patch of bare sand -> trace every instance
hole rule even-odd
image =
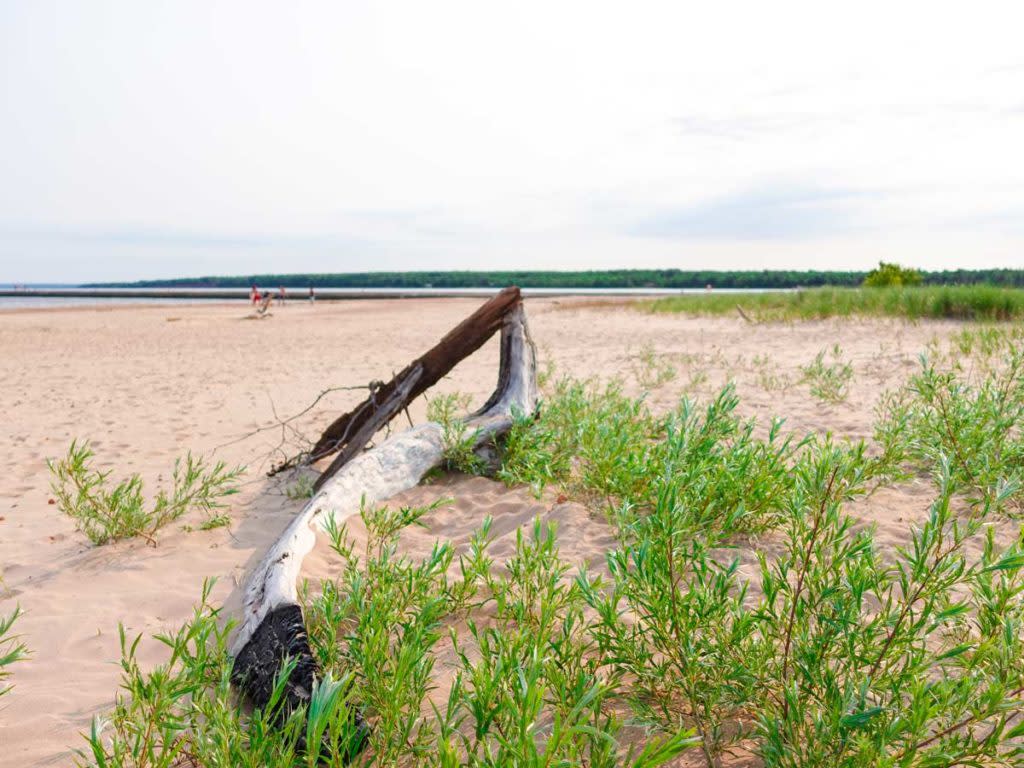
[[[0,313],[0,351],[5,362],[0,407],[5,415],[4,452],[0,457],[0,613],[20,604],[26,613],[18,626],[34,656],[14,668],[16,688],[0,708],[0,766],[66,765],[94,713],[110,707],[119,679],[118,622],[132,635],[177,627],[190,613],[205,577],[218,577],[214,600],[229,600],[244,572],[302,506],[262,476],[280,436],[271,430],[232,442],[281,415],[299,412],[326,388],[388,378],[478,305],[478,300],[359,301],[278,307],[271,318],[248,323],[243,305],[148,306]],[[656,315],[565,300],[528,301],[532,329],[543,359],[554,361],[558,372],[580,376],[622,376],[635,393],[645,346],[679,373],[650,396],[655,407],[671,408],[684,393],[706,398],[729,379],[736,380],[744,414],[786,416],[789,429],[825,431],[856,438],[870,436],[873,404],[884,389],[899,384],[914,367],[917,354],[932,338],[959,328],[957,324],[846,320],[780,325],[749,325],[739,319]],[[151,493],[168,477],[174,458],[188,449],[250,466],[241,494],[230,499],[231,529],[188,533],[177,523],[161,533],[156,547],[132,540],[94,549],[50,500],[45,459],[63,454],[72,438],[91,438],[101,468],[141,473]],[[445,494],[455,501],[431,514],[426,529],[409,532],[404,543],[414,555],[444,537],[463,546],[486,513],[494,516],[494,556],[500,561],[514,544],[515,529],[537,517],[559,520],[563,557],[600,563],[612,537],[605,523],[577,505],[553,503],[479,479],[455,479],[409,492],[407,504]],[[909,523],[927,510],[928,488],[909,486],[879,494],[860,508],[862,516],[878,525],[881,539],[894,546],[906,540]],[[799,367],[838,342],[856,371],[847,402],[830,406],[814,400],[799,380]],[[497,347],[494,341],[458,367],[439,389],[467,392],[479,401],[491,392],[496,374]],[[362,398],[360,391],[334,392],[294,424],[308,435]],[[156,663],[161,654],[155,643],[142,644],[142,663]],[[319,549],[310,557],[309,576],[325,565]],[[416,421],[425,417],[422,399],[411,411]]]

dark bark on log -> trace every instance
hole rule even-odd
[[[292,604],[283,604],[271,610],[245,645],[236,655],[233,669],[232,682],[246,693],[253,706],[262,709],[271,701],[275,679],[285,658],[296,660],[286,685],[280,714],[285,716],[308,700],[312,692],[316,664],[311,652],[300,606]]]
[[[361,416],[365,414],[360,420],[350,419],[348,427],[350,429],[358,423],[358,427],[352,436],[346,440],[338,454],[316,480],[313,487],[314,492],[318,491],[334,474],[369,443],[373,436],[407,406],[416,397],[412,393],[416,387],[423,379],[423,367],[417,361],[392,382],[396,384],[388,397],[371,408],[365,403],[359,407]]]
[[[327,480],[364,448],[375,434],[395,417],[413,400],[451,371],[457,363],[477,350],[502,327],[505,316],[522,302],[518,287],[509,287],[501,291],[448,333],[431,349],[411,363],[387,383],[375,388],[367,399],[345,414],[337,418],[323,433],[308,455],[300,461],[293,459],[274,469],[271,474],[300,464],[311,464],[336,452],[339,454],[315,482],[314,490],[319,490]]]

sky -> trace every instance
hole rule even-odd
[[[1024,267],[1024,3],[1015,2],[642,2],[294,2],[0,0],[0,282],[74,282],[223,274],[439,269],[585,269],[645,267],[692,269],[866,269],[883,259],[928,269]]]

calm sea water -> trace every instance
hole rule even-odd
[[[64,307],[128,304],[199,304],[210,301],[249,303],[246,289],[229,290],[230,295],[225,295],[225,289],[182,289],[186,296],[176,295],[180,289],[138,289],[149,295],[132,295],[136,289],[123,289],[121,296],[54,296],[14,295],[0,296],[0,309]],[[450,297],[455,296],[485,298],[495,294],[496,288],[455,288],[451,289],[421,288],[398,289],[392,288],[317,288],[316,293],[317,300],[338,300],[376,298]],[[707,293],[705,289],[636,289],[630,288],[584,289],[526,288],[522,290],[526,297],[559,296],[629,297],[650,296],[648,297]],[[308,295],[304,289],[292,288],[288,290],[288,301],[305,301]],[[761,289],[717,289],[715,293],[761,292]],[[71,289],[70,286],[30,286],[39,289]],[[262,288],[270,291],[276,295],[276,288]],[[11,287],[0,284],[0,290]],[[167,295],[153,296],[154,292]]]

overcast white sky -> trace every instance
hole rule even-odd
[[[0,281],[79,281],[261,272],[473,268],[866,268],[883,258],[929,268],[1024,266],[1024,3],[1008,2],[540,2],[313,3],[0,0]]]

